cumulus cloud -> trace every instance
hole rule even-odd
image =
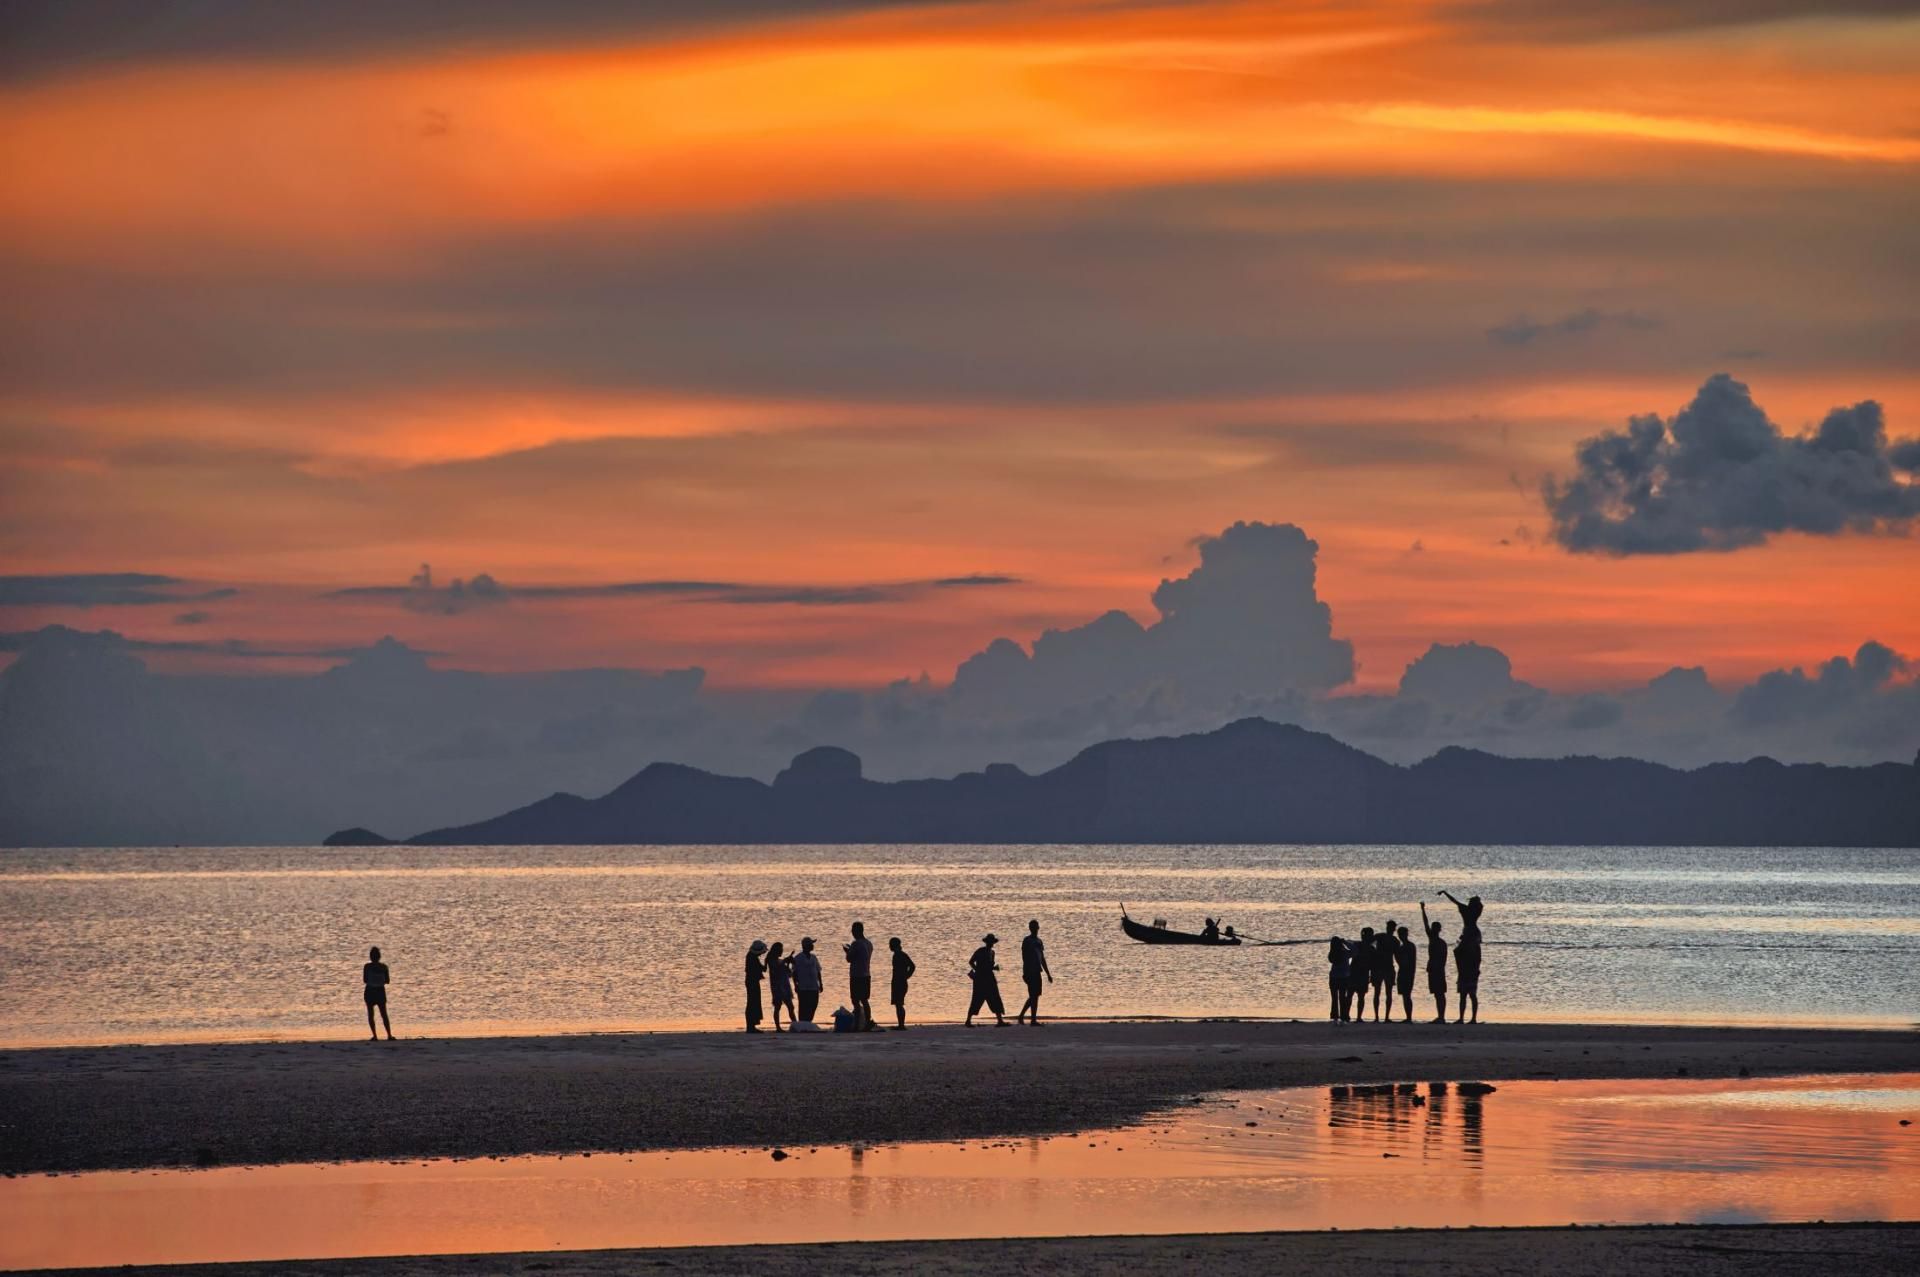
[[[1011,639],[999,638],[959,666],[952,686],[955,700],[1063,709],[1114,697],[1133,700],[1157,690],[1194,705],[1218,705],[1295,690],[1323,691],[1350,681],[1355,671],[1351,643],[1332,637],[1331,612],[1315,591],[1317,544],[1295,525],[1242,522],[1198,541],[1201,564],[1184,577],[1163,580],[1151,596],[1160,618],[1148,627],[1118,609],[1075,628],[1043,632],[1028,650]]]
[[[1654,414],[1633,417],[1624,432],[1609,431],[1579,444],[1574,475],[1545,481],[1544,496],[1554,539],[1573,552],[1631,555],[1734,549],[1762,543],[1775,533],[1840,534],[1901,534],[1920,511],[1920,485],[1899,475],[1920,461],[1920,440],[1888,443],[1881,408],[1871,400],[1832,410],[1816,429],[1790,436],[1768,419],[1745,385],[1724,374],[1716,374],[1670,422]]]
[[[1442,707],[1477,704],[1505,696],[1531,693],[1538,690],[1512,676],[1510,659],[1499,649],[1470,641],[1453,645],[1436,643],[1407,667],[1400,682],[1400,695],[1420,699]]]
[[[1748,727],[1765,727],[1821,718],[1858,705],[1911,668],[1909,659],[1878,642],[1865,642],[1850,659],[1838,655],[1821,664],[1811,677],[1800,667],[1769,672],[1739,692],[1732,710],[1737,721]]]

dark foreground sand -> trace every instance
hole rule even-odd
[[[183,1277],[451,1277],[455,1274],[543,1274],[547,1277],[609,1277],[630,1272],[698,1277],[742,1273],[784,1277],[828,1272],[844,1277],[898,1277],[905,1274],[1088,1274],[1205,1274],[1227,1277],[1343,1271],[1424,1277],[1538,1273],[1687,1274],[1691,1277],[1751,1277],[1756,1274],[1845,1273],[1852,1277],[1911,1273],[1920,1245],[1920,1224],[1541,1229],[1247,1234],[1161,1237],[1114,1237],[567,1252],[100,1269],[88,1272]]]
[[[1040,1029],[934,1027],[869,1035],[669,1034],[85,1048],[0,1052],[0,1171],[11,1173],[175,1165],[259,1163],[738,1145],[824,1144],[1050,1133],[1124,1124],[1207,1091],[1378,1080],[1652,1077],[1920,1071],[1920,1032],[1898,1031],[1553,1025],[1414,1026],[1247,1022],[1055,1023]]]

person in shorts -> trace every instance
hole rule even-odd
[[[1424,900],[1421,904],[1423,925],[1428,937],[1428,960],[1426,970],[1429,992],[1435,1001],[1437,1013],[1433,1023],[1446,1024],[1447,991],[1448,943],[1442,936],[1442,924],[1429,919]]]
[[[1400,926],[1397,930],[1396,960],[1398,965],[1397,976],[1397,987],[1402,1003],[1405,1023],[1412,1023],[1412,993],[1419,956],[1418,946],[1410,940],[1408,927]]]
[[[915,971],[915,963],[903,949],[901,939],[892,936],[887,943],[892,955],[892,963],[890,999],[895,1009],[897,1022],[894,1027],[897,1032],[906,1029],[906,1004],[909,982]]]
[[[865,938],[863,922],[856,921],[851,924],[852,941],[842,947],[849,967],[849,993],[857,1031],[870,1031],[875,1029],[870,1003],[871,989],[871,959],[873,947],[871,941]]]
[[[379,1034],[375,1027],[375,1009],[378,1008],[380,1023],[384,1026],[389,1042],[393,1037],[387,1007],[387,988],[390,982],[389,968],[381,959],[381,950],[377,947],[372,947],[369,952],[369,959],[363,966],[363,994],[371,1040],[378,1041]]]
[[[811,937],[803,937],[800,950],[791,959],[794,989],[798,999],[798,1021],[813,1023],[823,988],[823,976],[818,956],[814,952],[815,940]]]
[[[1026,1022],[1030,1015],[1031,1026],[1039,1027],[1038,1006],[1042,991],[1042,978],[1051,983],[1052,977],[1045,955],[1044,942],[1040,939],[1038,920],[1030,920],[1028,935],[1022,940],[1022,976],[1028,992],[1027,998],[1016,1017],[1016,1023]]]

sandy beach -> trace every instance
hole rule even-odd
[[[1920,1071],[1920,1033],[1901,1031],[1535,1024],[1454,1026],[1227,1022],[1054,1023],[1040,1029],[938,1026],[867,1035],[649,1034],[420,1040],[292,1042],[19,1050],[0,1053],[0,1170],[10,1174],[98,1169],[731,1146],[807,1145],[1052,1133],[1124,1124],[1207,1091],[1389,1080],[1476,1080],[1768,1075]]]
[[[504,1254],[71,1270],[65,1273],[165,1274],[169,1277],[448,1277],[452,1274],[543,1274],[547,1277],[604,1277],[641,1271],[699,1277],[748,1272],[776,1277],[829,1272],[857,1277],[896,1277],[900,1274],[1185,1274],[1202,1271],[1227,1277],[1351,1270],[1436,1277],[1471,1274],[1603,1272],[1631,1277],[1683,1270],[1698,1275],[1843,1271],[1863,1277],[1909,1272],[1920,1229],[1915,1223],[1834,1225],[1397,1231],[983,1240]]]

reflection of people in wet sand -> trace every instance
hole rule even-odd
[[[394,1040],[388,1016],[386,991],[390,981],[389,967],[381,960],[381,951],[377,946],[369,950],[369,961],[363,965],[363,993],[370,1033],[370,1040],[378,1041],[379,1033],[375,1029],[374,1013],[377,1006],[381,1023],[385,1028],[388,1040]]]
[[[1464,903],[1445,890],[1440,893],[1457,906],[1462,920],[1462,933],[1455,947],[1456,989],[1461,999],[1455,1023],[1468,1022],[1469,1003],[1471,1003],[1471,1022],[1478,1023],[1478,983],[1481,967],[1482,934],[1479,923],[1484,908],[1481,898],[1475,894]]]
[[[1005,1027],[1004,1008],[995,973],[998,969],[994,947],[997,943],[997,936],[989,932],[983,939],[982,945],[971,955],[969,967],[972,984],[972,997],[965,1021],[966,1027],[971,1027],[974,1018],[984,1006],[995,1014],[998,1027]]]
[[[745,1011],[746,1031],[750,1033],[761,1033],[759,1026],[763,1018],[761,984],[766,969],[760,955],[767,951],[767,945],[763,940],[755,939],[751,944],[745,959],[745,970],[746,1004]]]
[[[1429,992],[1435,999],[1437,1013],[1433,1023],[1446,1023],[1448,943],[1442,936],[1442,924],[1429,920],[1424,900],[1421,904],[1423,925],[1428,937],[1428,962],[1426,968]]]
[[[1327,960],[1329,964],[1330,1020],[1343,1023],[1348,1020],[1351,1000],[1350,982],[1350,946],[1348,941],[1337,935],[1330,938]]]
[[[1397,977],[1397,987],[1403,1006],[1404,1021],[1410,1024],[1412,1020],[1412,991],[1418,959],[1418,947],[1410,940],[1407,926],[1399,926],[1397,930],[1397,943],[1395,947],[1395,955],[1398,966]]]
[[[910,956],[906,954],[898,937],[892,937],[887,944],[892,954],[891,991],[891,1002],[895,1009],[897,1020],[895,1030],[904,1030],[906,1026],[906,1013],[905,1008],[909,982],[916,968]]]
[[[1045,957],[1044,942],[1040,939],[1038,920],[1030,920],[1029,933],[1022,941],[1022,973],[1028,996],[1016,1017],[1016,1023],[1024,1022],[1030,1014],[1032,1027],[1039,1027],[1038,1006],[1042,991],[1042,976],[1048,983],[1053,980]]]

